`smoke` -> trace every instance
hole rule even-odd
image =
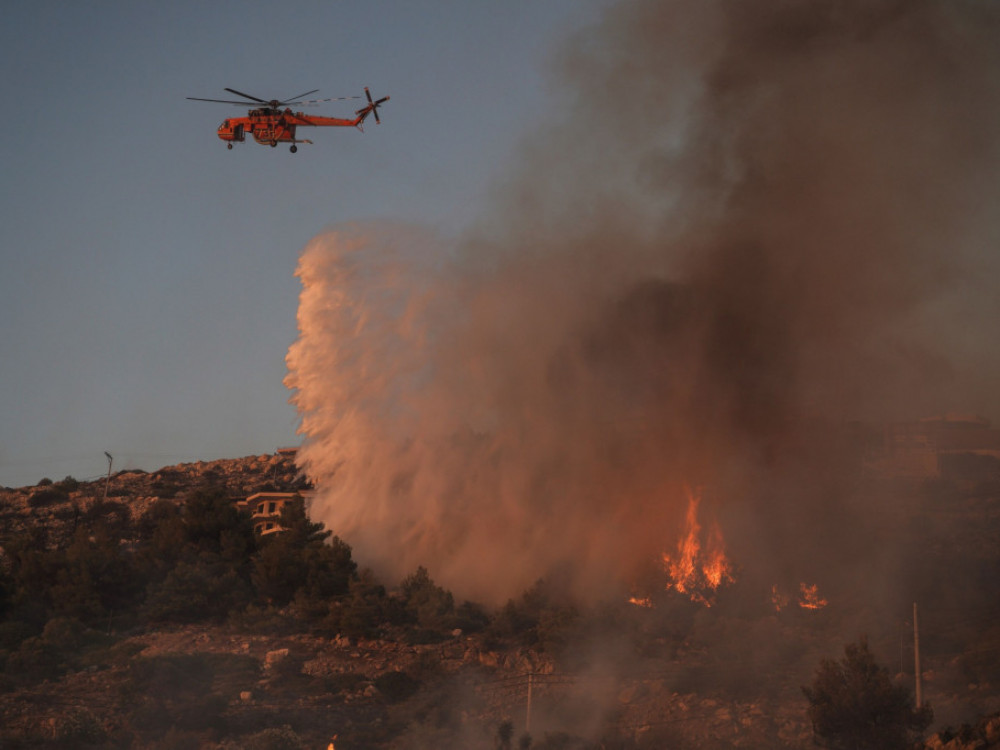
[[[1000,415],[993,381],[999,365],[991,327],[998,311],[995,249],[1000,233],[1000,8],[977,1],[658,2],[634,0],[609,9],[599,25],[571,39],[558,58],[553,94],[566,116],[531,143],[475,232],[455,241],[417,227],[385,224],[341,227],[313,239],[300,257],[300,337],[288,351],[288,379],[305,438],[299,461],[320,491],[313,511],[380,573],[399,577],[425,564],[438,582],[465,596],[500,602],[554,572],[568,577],[577,595],[594,598],[622,589],[675,540],[684,523],[687,487],[704,487],[704,508],[737,544],[760,546],[763,523],[786,549],[817,519],[816,507],[835,517],[840,487],[832,454],[814,426],[921,416],[955,408]]]

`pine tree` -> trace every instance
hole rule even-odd
[[[887,669],[877,664],[864,636],[857,643],[845,645],[845,657],[838,662],[830,659],[822,660],[811,686],[802,688],[809,702],[808,712],[818,744],[838,750],[891,750],[908,747],[913,734],[921,732],[929,726],[933,715],[929,706],[915,707],[912,695],[906,687],[892,683]]]

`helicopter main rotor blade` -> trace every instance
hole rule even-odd
[[[296,100],[300,99],[305,96],[319,91],[318,89],[314,89],[295,96],[282,101],[281,104],[290,104],[297,103]]]
[[[225,100],[190,97],[185,97],[190,100],[210,102],[231,104],[241,106],[247,106],[249,102],[241,101]]]
[[[322,99],[295,101],[286,102],[286,104],[295,105],[314,105],[319,103],[342,100],[357,99],[362,98],[358,96],[348,96],[346,97],[338,97]]]
[[[225,90],[235,94],[260,103],[264,104],[268,104],[270,103],[266,100],[261,99],[230,88],[225,88]]]

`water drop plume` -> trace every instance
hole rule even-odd
[[[753,518],[777,494],[796,498],[767,551],[794,546],[780,535],[801,535],[820,504],[828,521],[839,492],[836,481],[817,490],[816,455],[804,456],[805,424],[918,417],[951,409],[1000,414],[994,381],[1000,365],[993,329],[999,298],[996,247],[1000,239],[1000,10],[991,2],[877,1],[657,2],[638,0],[611,6],[598,24],[571,40],[556,58],[555,121],[533,137],[474,232],[460,239],[443,239],[427,229],[386,223],[338,227],[312,240],[301,256],[300,336],[288,352],[288,379],[305,438],[299,461],[319,489],[318,516],[379,571],[399,577],[424,564],[438,581],[466,596],[501,602],[546,575],[565,575],[578,596],[599,596],[621,587],[673,543],[683,526],[688,488],[701,488],[707,520],[716,516],[728,544],[761,547]]]

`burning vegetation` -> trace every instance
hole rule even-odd
[[[423,228],[377,224],[339,227],[313,239],[300,256],[299,337],[288,351],[288,383],[302,420],[301,465],[318,489],[315,512],[385,578],[427,565],[444,587],[500,608],[544,580],[562,606],[533,620],[546,639],[582,610],[612,601],[629,612],[629,626],[598,628],[601,638],[573,634],[579,660],[594,651],[619,666],[638,649],[607,634],[660,628],[639,650],[698,658],[704,685],[745,685],[734,662],[755,675],[817,651],[791,631],[866,630],[928,587],[906,566],[924,529],[901,529],[895,517],[912,511],[906,497],[865,474],[863,425],[963,410],[1000,414],[995,384],[1000,358],[991,342],[997,313],[996,204],[1000,170],[997,8],[977,2],[685,3],[640,0],[615,4],[555,58],[567,115],[527,146],[486,215],[461,238],[442,238]]]
[[[527,145],[485,216],[460,238],[438,236],[422,227],[374,224],[335,228],[311,241],[300,257],[299,337],[288,351],[288,383],[302,420],[301,465],[318,489],[315,512],[385,579],[424,566],[457,595],[507,609],[503,621],[515,631],[523,605],[538,639],[573,646],[569,663],[621,673],[646,658],[676,661],[664,685],[755,692],[760,674],[792,675],[803,685],[814,663],[863,631],[885,652],[899,636],[898,612],[942,583],[916,553],[926,542],[917,500],[871,472],[869,426],[959,410],[1000,414],[994,382],[1000,360],[992,341],[997,310],[996,204],[1000,170],[997,9],[976,2],[697,3],[638,1],[617,3],[555,58],[567,115]],[[895,464],[930,466],[928,446],[913,443]],[[980,571],[962,580],[985,581],[985,573],[963,554],[948,558],[953,569]],[[559,606],[537,609],[538,580]],[[611,601],[614,615],[585,618]],[[568,642],[558,624],[574,623]]]
[[[663,553],[663,568],[667,575],[667,588],[688,596],[692,600],[708,606],[712,605],[715,593],[721,586],[735,582],[732,565],[725,555],[722,534],[717,524],[713,521],[705,538],[702,534],[702,528],[698,520],[698,509],[701,498],[699,494],[688,489],[688,506],[685,523],[685,533],[678,543],[676,556]]]
[[[829,602],[820,595],[818,584],[807,584],[803,582],[799,586],[799,591],[796,603],[799,608],[809,610],[817,610],[825,608]],[[786,608],[792,601],[791,595],[783,592],[776,583],[771,590],[770,600],[775,610],[779,612]]]
[[[637,575],[691,511],[682,482],[703,486],[726,504],[725,550],[711,523],[664,558],[673,591],[710,600],[734,575],[731,559],[767,572],[795,571],[814,545],[813,567],[837,570],[834,539],[849,520],[873,512],[850,504],[857,446],[848,426],[960,410],[1000,413],[992,378],[1000,364],[990,342],[997,303],[995,254],[984,252],[996,235],[997,123],[995,9],[975,2],[800,4],[667,3],[639,0],[617,4],[555,59],[564,91],[575,92],[567,117],[529,147],[482,220],[460,238],[441,237],[423,227],[377,224],[338,227],[312,240],[300,256],[299,336],[287,353],[288,384],[301,417],[301,465],[317,488],[316,513],[387,576],[428,564],[447,585],[475,599],[500,603],[555,573],[582,599],[625,598]]]

